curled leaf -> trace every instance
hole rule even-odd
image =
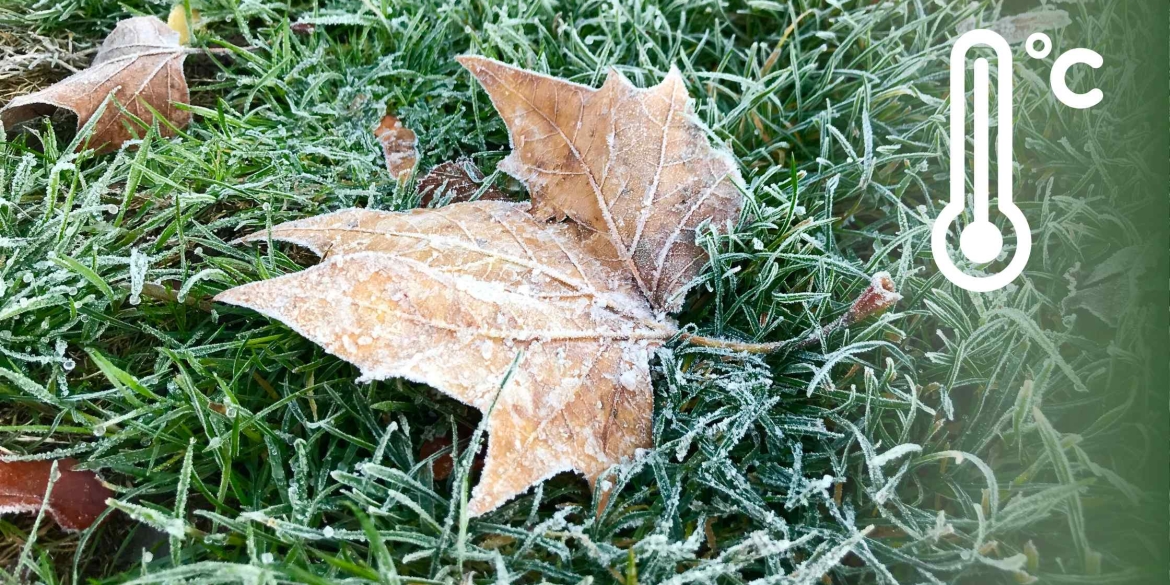
[[[417,135],[411,130],[403,126],[398,118],[392,115],[385,115],[373,132],[382,146],[387,169],[394,177],[400,181],[408,180],[412,174],[418,159],[417,147]]]
[[[183,70],[183,63],[187,52],[180,44],[180,35],[161,20],[153,16],[132,18],[121,21],[103,43],[90,67],[40,91],[15,98],[0,111],[0,120],[11,133],[41,118],[59,116],[62,110],[76,117],[73,132],[88,123],[110,95],[130,114],[148,124],[155,122],[152,110],[157,111],[175,128],[184,128],[190,120],[190,113],[175,106],[189,102],[189,93]],[[132,137],[127,116],[114,104],[110,103],[96,122],[89,143],[100,151],[115,150]],[[165,124],[159,123],[161,135],[170,136],[175,133]]]
[[[91,526],[107,507],[106,500],[114,495],[92,471],[74,470],[77,461],[71,458],[58,460],[59,477],[53,485],[46,511],[63,529],[74,531],[83,530]],[[49,481],[52,461],[13,461],[0,463],[0,513],[37,513],[41,508]]]

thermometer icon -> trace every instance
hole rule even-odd
[[[1021,274],[1028,261],[1031,249],[1031,231],[1026,218],[1013,201],[1013,150],[1012,55],[1010,46],[1002,36],[990,30],[978,29],[963,34],[953,47],[950,58],[951,105],[950,134],[950,199],[933,225],[931,237],[932,254],[942,274],[959,287],[974,292],[988,292],[1004,287]],[[966,208],[966,54],[976,44],[991,47],[997,54],[997,210],[1009,220],[1016,235],[1015,253],[1008,266],[1001,272],[987,276],[972,276],[959,269],[949,255],[946,242],[949,227]],[[976,264],[984,264],[998,258],[1003,246],[1003,237],[998,227],[989,221],[990,76],[988,60],[979,57],[974,63],[973,148],[973,201],[972,220],[960,233],[959,249],[966,258]],[[1102,99],[1101,91],[1097,88],[1086,94],[1076,94],[1069,89],[1064,79],[1071,64],[1084,63],[1096,68],[1102,65],[1102,56],[1088,49],[1073,49],[1057,58],[1050,77],[1054,92],[1061,102],[1076,108],[1092,107]],[[1028,52],[1035,58],[1048,56],[1051,46],[1048,36],[1037,33],[1028,39]],[[1043,49],[1032,48],[1038,41]]]

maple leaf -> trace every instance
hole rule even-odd
[[[444,162],[432,168],[418,183],[417,191],[420,196],[420,207],[427,207],[436,199],[448,203],[469,201],[483,188],[477,200],[507,200],[506,194],[492,185],[483,189],[484,176],[480,170],[471,160],[464,158],[454,161]]]
[[[687,286],[705,263],[706,254],[695,242],[696,230],[705,222],[724,224],[739,218],[742,180],[729,154],[711,147],[675,69],[656,87],[641,91],[614,72],[599,91],[478,58],[460,60],[481,80],[510,129],[515,150],[499,167],[528,184],[537,213],[528,205],[480,200],[402,214],[353,209],[291,222],[241,239],[246,242],[271,239],[299,243],[323,257],[323,262],[302,272],[230,289],[215,299],[246,307],[281,321],[335,355],[359,366],[364,381],[399,377],[425,383],[482,411],[486,417],[488,447],[482,475],[468,505],[472,516],[488,512],[540,481],[567,469],[582,473],[593,486],[608,469],[651,444],[652,393],[648,364],[653,351],[680,332],[664,313],[678,309]],[[419,183],[424,198],[458,183],[455,197],[478,191],[482,174],[441,165]],[[388,116],[382,144],[414,144],[397,136],[398,121]],[[550,217],[571,218],[575,223],[546,223]]]
[[[63,529],[75,531],[87,529],[107,507],[105,501],[114,495],[92,471],[74,470],[77,460],[67,458],[58,461],[58,478],[54,484],[45,510]],[[0,463],[0,514],[16,512],[38,512],[42,506],[50,477],[52,461],[12,461]]]
[[[617,71],[612,69],[600,90],[520,69],[484,57],[464,56],[457,59],[484,87],[508,128],[513,151],[498,167],[526,184],[533,200],[534,213],[542,218],[566,216],[596,231],[612,249],[598,254],[608,254],[627,264],[641,290],[656,308],[672,313],[680,308],[686,288],[704,265],[708,256],[695,242],[695,230],[706,220],[717,226],[737,220],[742,206],[742,180],[731,154],[711,147],[702,124],[696,118],[680,72],[673,67],[660,85],[639,90]]]
[[[417,145],[417,135],[411,130],[403,126],[398,118],[392,115],[386,115],[381,120],[378,126],[373,131],[382,146],[387,169],[398,181],[407,181],[413,173],[418,158]]]
[[[130,113],[149,125],[154,121],[153,109],[161,114],[173,127],[184,128],[190,120],[190,113],[177,107],[175,103],[188,104],[189,94],[182,64],[188,51],[180,44],[180,35],[157,17],[147,16],[122,20],[104,41],[90,67],[40,91],[13,99],[0,112],[0,120],[9,131],[59,110],[67,110],[76,115],[78,129],[88,123],[110,95]],[[110,103],[94,127],[89,142],[100,151],[114,150],[133,136],[125,125],[127,118],[118,107]],[[159,123],[159,132],[166,137],[175,133],[165,124]]]
[[[399,377],[424,383],[480,410],[487,417],[488,447],[484,469],[468,506],[472,516],[488,512],[538,482],[568,469],[582,473],[592,486],[608,468],[651,444],[652,391],[648,364],[653,351],[678,331],[655,314],[623,263],[594,258],[574,225],[541,223],[528,213],[528,204],[479,201],[405,213],[351,209],[283,224],[243,239],[251,242],[269,237],[305,246],[327,259],[304,271],[231,289],[215,297],[217,301],[248,307],[284,323],[333,354],[358,366],[365,381]]]

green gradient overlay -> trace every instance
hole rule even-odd
[[[1033,395],[1046,420],[1034,420],[1048,458],[1058,443],[1068,464],[1048,465],[1034,459],[1012,483],[1033,488],[1074,481],[1086,487],[1060,505],[1063,513],[1050,517],[1050,529],[1038,529],[1032,540],[1040,558],[1035,574],[1045,583],[1167,582],[1168,397],[1168,269],[1168,113],[1167,2],[1134,2],[1059,4],[1073,15],[1073,25],[1055,34],[1053,52],[1042,64],[1026,57],[1017,61],[1016,161],[1018,166],[1017,194],[1033,227],[1035,244],[1026,276],[1048,299],[1029,317],[1047,335],[1056,354],[1045,354],[1033,345],[1025,369],[1032,369]],[[1076,92],[1100,87],[1106,100],[1090,110],[1075,110],[1059,104],[1048,90],[1048,68],[1058,54],[1074,47],[1088,47],[1102,54],[1106,64],[1098,71],[1078,65],[1069,74],[1069,84]],[[1084,577],[1054,574],[1052,562],[1065,569],[1084,563]],[[1017,402],[1016,418],[1030,418]]]

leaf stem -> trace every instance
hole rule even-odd
[[[686,333],[681,333],[680,338],[694,345],[740,352],[756,354],[773,354],[793,346],[799,338],[767,343],[753,343],[713,338]]]

